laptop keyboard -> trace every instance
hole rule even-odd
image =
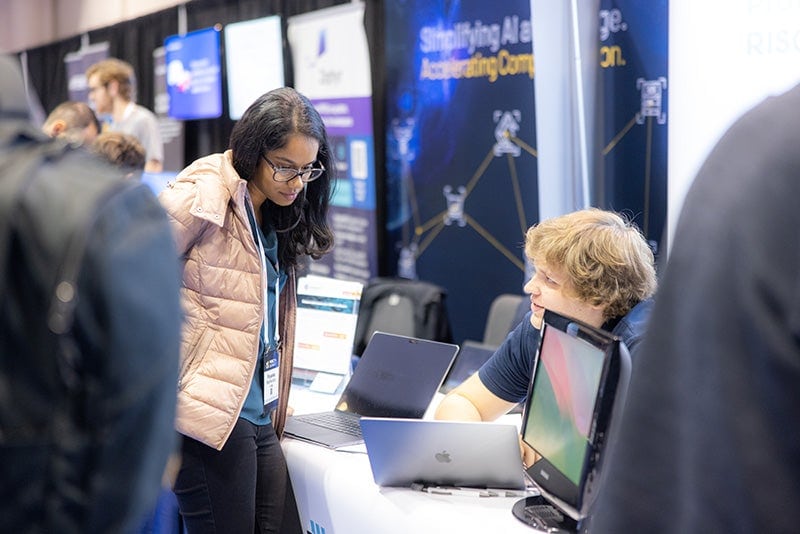
[[[335,412],[324,412],[300,415],[302,421],[325,428],[336,430],[355,437],[362,437],[362,433],[358,417],[348,416],[341,412],[333,411]]]

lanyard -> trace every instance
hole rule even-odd
[[[273,338],[274,346],[270,342],[269,347],[264,338],[265,349],[263,368],[263,384],[262,389],[265,414],[277,407],[279,388],[279,353],[278,349],[280,340],[279,327],[279,287],[280,275],[278,261],[276,257],[275,268],[275,301]],[[261,233],[256,223],[249,201],[247,204],[248,214],[259,250],[262,280],[265,280],[263,297],[264,303],[264,319],[262,323],[262,335],[268,319],[269,307],[269,298],[268,291],[269,278],[266,266],[267,259],[261,237]]]
[[[261,234],[252,211],[251,205],[248,201],[247,205],[248,215],[253,226],[253,231],[259,251],[262,280],[267,280],[264,289],[264,324],[268,319],[269,307],[268,290],[266,286],[269,284],[269,278],[266,266],[267,259],[261,238]],[[278,347],[280,342],[279,323],[279,288],[280,274],[278,261],[277,258],[274,266],[276,274],[274,283],[275,289],[275,302],[273,338],[274,338],[274,349]],[[272,347],[272,343],[269,343],[270,347]],[[266,343],[266,334],[264,337]]]

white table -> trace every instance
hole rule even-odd
[[[403,488],[381,488],[374,483],[366,453],[336,451],[287,437],[282,440],[304,530],[311,533],[338,534],[384,533],[392,534],[460,532],[489,533],[498,532],[531,534],[531,530],[512,515],[511,508],[521,497],[488,497],[444,495],[435,495]]]
[[[293,439],[287,436],[282,443],[294,489],[304,531],[314,534],[360,534],[365,533],[416,534],[452,532],[469,533],[512,533],[529,534],[533,531],[512,515],[511,508],[521,497],[485,497],[454,495],[435,495],[404,488],[381,488],[374,483],[368,459],[363,445],[352,448],[350,452],[335,450]],[[293,391],[290,402],[298,413],[331,409],[339,395],[322,395],[304,391]]]

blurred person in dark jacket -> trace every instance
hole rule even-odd
[[[652,321],[633,369],[617,445],[612,450],[590,532],[707,533],[797,532],[800,524],[800,325],[800,211],[797,207],[800,191],[800,85],[781,95],[767,99],[733,124],[710,153],[686,196],[652,315]]]
[[[147,185],[122,178],[123,174],[61,139],[50,139],[32,125],[17,61],[0,55],[0,322],[0,523],[4,532],[115,533],[131,531],[154,505],[168,457],[177,447],[174,423],[181,320],[178,260],[166,215]]]

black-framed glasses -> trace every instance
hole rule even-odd
[[[303,183],[308,183],[317,179],[326,171],[325,167],[319,162],[316,163],[317,167],[309,167],[302,169],[278,166],[269,160],[266,156],[262,155],[262,157],[270,166],[273,170],[273,180],[280,182],[291,182],[298,175]]]

